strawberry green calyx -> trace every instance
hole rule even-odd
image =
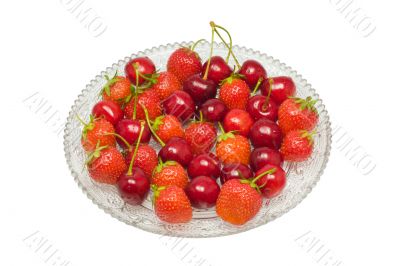
[[[241,79],[245,77],[242,74],[236,73],[233,71],[233,73],[227,78],[223,79],[220,83],[220,85],[222,85],[226,83],[230,84],[236,79]]]
[[[218,121],[218,125],[222,134],[220,134],[217,138],[217,142],[220,142],[225,141],[230,138],[235,138],[234,131],[231,131],[226,133],[223,128],[222,124],[219,122]]]
[[[311,131],[311,132],[304,130],[300,131],[302,133],[301,136],[303,138],[307,138],[309,142],[309,145],[312,145],[314,141],[314,137],[317,132],[316,131],[316,130]]]
[[[165,145],[165,144],[159,137],[156,133],[149,118],[149,116],[147,108],[143,105],[141,105],[141,106],[144,111],[146,119],[147,125],[148,123],[149,128],[153,135],[155,137],[162,147],[166,146]]]
[[[84,122],[77,114],[76,116],[77,118],[84,127],[83,126],[82,135],[83,139],[86,140],[87,134],[90,131],[94,129],[94,122],[96,119],[91,114],[89,117],[89,123]]]
[[[151,191],[153,192],[152,201],[153,208],[155,203],[156,200],[159,196],[161,191],[166,189],[166,186],[158,186],[154,184],[151,185]]]
[[[300,109],[303,110],[307,109],[316,113],[317,113],[317,111],[315,107],[315,105],[318,100],[311,99],[313,98],[309,96],[305,99],[293,97],[289,97],[292,98],[295,102],[296,103],[300,105]]]
[[[242,178],[240,181],[243,184],[248,184],[253,188],[257,190],[257,192],[261,194],[261,190],[260,189],[265,186],[267,182],[260,186],[255,183],[261,178],[266,175],[275,173],[276,172],[276,168],[272,168],[264,172],[250,180],[246,179],[243,179],[242,174],[239,171],[239,174]]]
[[[117,75],[117,71],[116,71],[113,77],[110,79],[108,75],[105,75],[105,77],[107,81],[107,82],[103,88],[101,92],[101,95],[104,91],[105,92],[107,96],[111,96],[110,87],[116,83],[119,79]]]
[[[138,150],[142,136],[144,129],[144,123],[145,122],[141,121],[141,126],[139,134],[135,148],[134,152],[132,156],[128,170],[127,175],[132,175],[132,170],[135,158],[136,158]]]
[[[160,172],[164,169],[163,168],[167,167],[168,166],[173,166],[177,164],[175,161],[166,161],[164,162],[160,159],[162,158],[159,158],[159,162],[156,168],[155,167],[155,172],[159,173]]]
[[[272,78],[270,78],[269,81],[269,88],[268,93],[266,97],[266,99],[262,107],[262,110],[265,112],[267,110],[270,99],[271,92],[273,87],[274,82]]]
[[[89,152],[88,158],[85,163],[87,164],[91,164],[93,160],[100,157],[100,152],[105,149],[109,147],[107,146],[100,146],[100,141],[98,141],[96,145],[96,147],[94,151],[90,153]]]

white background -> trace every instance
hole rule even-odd
[[[94,10],[100,18],[95,22],[106,30],[97,38],[94,29],[89,29],[69,10],[68,0],[20,1],[2,1],[0,8],[1,45],[0,54],[1,75],[1,164],[0,204],[1,208],[0,245],[0,265],[61,265],[64,260],[71,265],[196,265],[189,257],[205,259],[204,265],[309,265],[395,265],[399,265],[399,204],[398,139],[399,65],[399,5],[394,1],[354,1],[349,8],[369,17],[358,29],[340,9],[348,0],[215,1],[101,1],[86,0],[83,5]],[[334,125],[363,152],[376,168],[368,174],[359,162],[349,159],[338,135],[334,136],[329,164],[321,180],[313,191],[299,206],[272,223],[238,235],[208,239],[182,239],[174,249],[173,241],[126,225],[106,214],[90,202],[73,181],[65,161],[61,134],[54,132],[65,120],[70,107],[79,93],[92,78],[114,62],[137,51],[170,42],[195,40],[211,36],[208,23],[211,19],[231,30],[235,43],[261,51],[281,60],[300,72],[317,90],[327,107]],[[30,97],[44,99],[54,116],[47,122],[48,116],[32,107]],[[369,23],[377,29],[366,38],[362,28]]]

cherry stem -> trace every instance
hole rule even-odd
[[[138,74],[139,76],[139,71],[137,66],[135,66],[136,82],[134,97],[134,105],[133,116],[133,120],[135,120],[136,119],[137,109],[138,91],[139,83],[139,79]]]
[[[267,93],[266,99],[262,107],[262,110],[265,111],[267,110],[270,99],[271,91],[272,91],[272,87],[274,83],[273,79],[271,78],[267,81],[269,81],[269,88],[268,95]]]
[[[225,134],[224,128],[223,127],[221,123],[222,122],[218,122],[218,125],[223,135],[224,134]]]
[[[147,123],[150,129],[150,130],[154,136],[163,148],[165,145],[165,144],[159,137],[154,130],[151,124],[151,120],[150,122],[148,111],[147,108],[143,105],[141,105],[144,111]]]
[[[102,134],[105,135],[112,135],[118,138],[119,139],[127,146],[128,150],[131,150],[132,148],[132,147],[125,138],[118,134],[114,132],[109,132]]]
[[[132,174],[132,170],[134,162],[135,159],[137,154],[140,143],[144,129],[144,123],[142,120],[141,124],[141,128],[140,131],[135,148],[133,155],[130,162],[129,168],[127,174],[129,176],[133,175]]]
[[[270,169],[262,173],[254,178],[251,182],[254,184],[262,177],[268,174],[273,174],[276,170],[276,168],[271,168],[273,169]]]
[[[207,65],[203,78],[203,80],[207,80],[210,66],[211,62],[211,58],[213,53],[214,39],[215,33],[215,29],[214,25],[216,25],[212,22],[210,22],[210,25],[212,30],[212,34],[211,43],[209,59],[208,60]]]
[[[190,47],[190,50],[194,51],[195,47],[201,42],[203,41],[207,41],[205,39],[201,39],[197,41]]]
[[[239,70],[241,68],[240,64],[237,59],[232,50],[232,38],[228,30],[227,31],[224,27],[214,24],[214,27],[222,30],[228,35],[230,42],[229,46],[227,43],[218,31],[219,30],[215,29],[215,32],[219,37],[224,44],[229,50],[227,58],[227,64],[229,60],[229,57],[231,54]]]
[[[255,95],[259,88],[263,80],[263,77],[260,77],[258,80],[254,89],[252,92],[252,96]]]

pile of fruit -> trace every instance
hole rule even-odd
[[[81,143],[88,156],[86,163],[91,178],[96,181],[117,186],[121,196],[127,204],[141,205],[151,190],[155,214],[161,220],[168,223],[186,223],[192,219],[193,208],[205,209],[214,207],[219,217],[233,225],[242,225],[252,219],[260,209],[264,198],[270,199],[280,194],[286,183],[286,173],[281,167],[283,161],[298,162],[307,160],[312,155],[314,129],[318,120],[318,114],[314,106],[316,101],[309,97],[305,99],[295,98],[296,88],[292,79],[286,76],[268,77],[266,69],[256,60],[247,60],[240,63],[232,50],[232,40],[226,29],[211,22],[212,39],[209,57],[203,64],[195,49],[198,42],[189,47],[182,47],[174,51],[168,59],[166,71],[157,72],[154,64],[149,57],[134,58],[125,65],[125,75],[106,76],[106,83],[101,93],[101,100],[93,107],[89,122],[81,121],[83,125]],[[216,34],[227,48],[227,57],[213,56],[213,45]],[[152,138],[160,144],[159,152],[149,143]],[[235,63],[234,69],[228,63],[231,57]],[[228,43],[221,33],[226,33],[229,38]]]

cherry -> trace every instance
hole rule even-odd
[[[132,157],[130,163],[127,173],[121,175],[119,178],[117,185],[118,185],[118,189],[123,199],[129,204],[136,205],[141,204],[146,197],[150,189],[150,182],[146,177],[144,172],[139,168],[133,166],[137,153],[142,136],[144,129],[144,122],[142,122],[141,125],[138,140],[136,144],[134,152]]]
[[[216,181],[212,178],[207,176],[199,176],[190,181],[190,182],[186,188],[185,191],[193,207],[202,209],[209,208],[215,206],[218,196],[220,192],[220,188]]]
[[[194,158],[193,159],[190,163],[187,169],[189,177],[193,178],[204,175],[212,177],[216,180],[220,175],[220,165],[218,160],[215,155],[207,154],[201,154]]]
[[[248,100],[246,109],[247,111],[251,116],[254,120],[258,120],[262,118],[266,118],[273,121],[276,121],[278,117],[278,105],[271,99],[268,100],[266,96],[258,95],[254,95],[256,96],[253,96]]]
[[[296,91],[296,87],[293,81],[290,77],[282,76],[278,77],[273,77],[263,81],[260,87],[261,93],[264,95],[268,95],[268,93],[270,86],[270,80],[274,81],[273,82],[271,94],[271,98],[279,105],[285,100],[289,97],[294,95]]]
[[[193,157],[190,146],[186,141],[185,139],[178,137],[172,137],[160,150],[158,154],[162,161],[175,161],[182,165],[184,167],[188,166],[191,161]]]
[[[121,195],[124,200],[129,204],[134,205],[138,205],[142,203],[147,196],[150,188],[150,183],[141,169],[137,167],[132,167],[132,173],[128,175],[127,173],[119,177],[118,184],[118,188]]]
[[[235,131],[241,135],[247,137],[252,126],[254,122],[254,121],[248,112],[245,111],[240,109],[231,109],[226,115],[223,121],[223,125],[224,129],[226,132]]]
[[[217,84],[213,80],[207,79],[202,78],[199,74],[197,74],[190,77],[186,80],[183,83],[183,90],[187,92],[192,98],[196,104],[196,105],[200,105],[207,100],[216,96],[217,88]]]
[[[261,147],[253,150],[250,157],[250,164],[253,170],[257,171],[267,164],[281,166],[283,160],[282,156],[279,151],[266,147]]]
[[[268,147],[274,149],[279,149],[282,141],[282,133],[280,127],[274,122],[268,119],[262,118],[254,123],[250,131],[249,136],[250,140],[252,144],[255,148],[260,147]]]
[[[141,123],[139,120],[127,119],[123,119],[118,122],[118,123],[115,128],[117,134],[123,138],[124,139],[131,145],[133,145],[138,139],[141,127]],[[151,137],[151,133],[149,128],[147,124],[145,124],[144,127],[143,133],[141,139],[141,143],[147,143],[149,142]],[[121,138],[117,137],[117,142],[122,146],[120,147],[128,148],[126,144]]]
[[[212,56],[210,60],[210,65],[208,75],[208,79],[213,81],[217,84],[218,84],[223,80],[229,77],[232,73],[232,69],[221,56]],[[204,75],[205,74],[207,66],[208,61],[207,61],[203,64],[202,75]]]
[[[127,77],[128,77],[132,84],[136,84],[138,80],[138,85],[142,85],[145,81],[149,79],[152,74],[154,74],[156,69],[154,64],[150,58],[146,57],[139,57],[134,59],[133,59],[128,62],[125,67],[125,73]],[[136,81],[136,71],[136,67],[139,73],[139,77]]]
[[[267,198],[271,198],[275,197],[282,191],[285,186],[286,182],[286,175],[284,170],[279,166],[267,164],[263,167],[257,171],[255,175],[258,176],[262,175],[262,177],[257,180],[256,183],[260,188],[261,193]]]
[[[103,100],[95,104],[92,110],[92,114],[96,117],[102,117],[106,119],[108,121],[115,126],[123,117],[123,112],[118,104],[112,101],[107,100]]]
[[[195,109],[195,105],[192,98],[191,97],[187,92],[181,91],[176,91],[161,103],[166,114],[174,115],[175,116],[183,122],[192,117],[194,113]]]
[[[221,171],[221,176],[220,180],[222,184],[231,179],[240,179],[244,178],[245,179],[251,179],[253,176],[252,170],[246,165],[242,164],[227,164],[225,165],[224,165]]]
[[[267,73],[264,67],[258,62],[250,59],[251,60],[246,60],[242,65],[239,71],[239,74],[243,75],[246,82],[249,86],[250,88],[254,88],[257,83],[259,79],[267,79]]]
[[[212,122],[216,122],[220,121],[224,118],[226,113],[227,113],[228,109],[224,103],[221,100],[217,99],[210,99],[203,103],[203,104],[200,109],[205,119]]]

